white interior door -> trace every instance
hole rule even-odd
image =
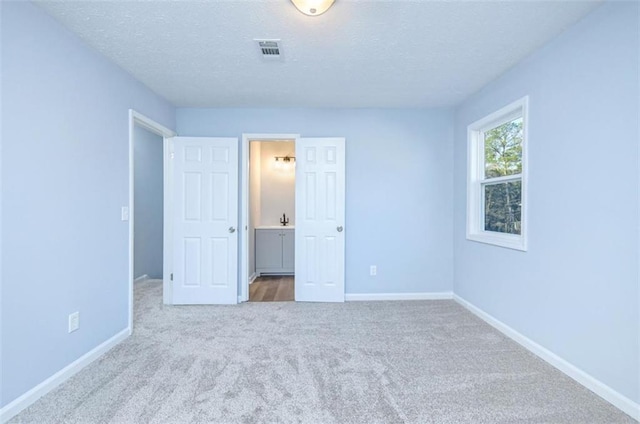
[[[296,184],[295,263],[295,301],[344,302],[344,292],[345,234],[344,230],[345,214],[345,138],[298,138],[296,145]]]
[[[236,230],[238,215],[238,140],[233,138],[175,137],[171,139],[173,176],[173,278],[172,287],[174,304],[237,304],[237,258],[238,234]]]

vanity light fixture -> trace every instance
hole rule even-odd
[[[295,165],[295,156],[290,156],[286,155],[288,156],[275,156],[275,167],[276,169],[285,170],[293,168]]]
[[[292,2],[299,11],[307,15],[312,16],[317,16],[322,14],[328,10],[333,4],[336,0],[291,0]]]
[[[287,164],[293,161],[294,163],[295,161],[295,156],[290,156],[286,155],[288,156],[275,156],[275,161],[277,162],[281,161]]]

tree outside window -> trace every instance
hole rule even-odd
[[[492,179],[522,174],[522,166],[523,118],[519,118],[484,132],[484,149],[485,169],[484,198],[484,230],[514,234],[521,234],[521,180],[492,183]]]

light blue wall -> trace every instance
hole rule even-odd
[[[452,112],[448,110],[312,109],[177,109],[177,133],[186,136],[231,136],[241,138],[242,133],[298,133],[305,137],[342,136],[346,138],[346,293],[387,293],[452,291]],[[378,265],[378,276],[369,277],[369,265]]]
[[[584,20],[462,104],[455,113],[455,264],[454,289],[457,294],[636,402],[640,401],[639,338],[640,333],[638,280],[638,182],[639,52],[638,2],[616,2],[603,5]],[[525,95],[529,95],[529,250],[525,253],[465,240],[466,170],[466,125]]]
[[[133,108],[170,128],[174,127],[174,108],[89,47],[29,2],[3,2],[1,22],[2,32],[2,276],[2,397],[0,404],[5,405],[127,327],[128,305],[128,224],[120,221],[120,207],[128,204],[128,109]],[[80,331],[67,334],[68,313],[80,311]]]
[[[135,190],[134,203],[134,278],[146,275],[157,279],[162,278],[163,260],[163,138],[144,129],[136,126],[134,130],[134,186]]]
[[[178,109],[176,118],[180,135],[240,137],[242,133],[299,133],[305,136],[344,136],[347,140],[347,253],[346,280],[348,293],[425,292],[451,290],[453,279],[456,293],[635,401],[640,401],[638,354],[639,193],[632,184],[638,183],[638,4],[615,3],[606,5],[459,107],[454,115],[447,110]],[[128,108],[135,109],[173,129],[174,108],[70,34],[29,2],[2,2],[1,198],[0,246],[2,391],[0,405],[5,405],[127,326],[127,224],[120,221],[120,207],[128,203]],[[525,253],[465,241],[466,128],[469,123],[528,93],[530,97],[530,249]],[[67,315],[75,310],[81,312],[81,330],[67,335]],[[378,264],[378,277],[368,277],[370,264]]]

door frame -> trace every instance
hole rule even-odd
[[[241,203],[239,211],[240,215],[239,220],[240,224],[239,227],[243,230],[239,245],[240,252],[238,264],[239,264],[239,280],[238,303],[246,302],[249,298],[249,232],[249,157],[249,146],[251,141],[288,141],[293,140],[297,146],[301,134],[285,133],[243,133],[242,137],[240,173],[240,189],[241,193],[240,200]]]
[[[169,138],[177,135],[175,131],[171,130],[155,121],[138,112],[133,109],[129,109],[129,192],[128,201],[129,205],[128,246],[128,254],[129,268],[128,272],[129,288],[129,297],[128,301],[129,307],[128,326],[129,336],[133,331],[134,281],[134,199],[134,130],[137,126],[163,137],[163,237],[163,297],[164,303],[170,303],[169,277],[171,266],[171,221],[170,216],[171,210],[169,198],[170,194],[169,186],[170,176],[168,171],[169,151]]]

